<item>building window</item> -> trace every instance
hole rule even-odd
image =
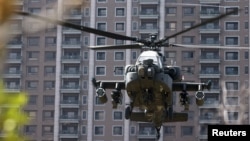
[[[124,133],[122,133],[123,131],[122,130],[122,126],[113,126],[113,135],[116,136],[120,136]]]
[[[122,16],[125,16],[125,8],[116,8],[116,14],[115,12],[116,16],[120,16],[118,17]]]
[[[115,41],[115,45],[123,45],[124,44],[124,40],[122,40],[116,39]]]
[[[176,29],[176,22],[170,21],[171,22],[166,22],[166,29],[171,31],[175,31]]]
[[[194,52],[192,51],[184,51],[183,50],[182,55],[183,60],[190,60],[194,58]]]
[[[193,134],[193,127],[191,126],[182,126],[181,129],[181,135],[184,136],[192,136]]]
[[[53,126],[51,125],[44,125],[42,128],[43,135],[52,134],[53,134]]]
[[[125,31],[125,24],[123,23],[116,23],[115,27],[115,31]]]
[[[82,103],[83,105],[87,105],[88,97],[85,95],[83,95],[82,98]]]
[[[136,22],[132,22],[132,30],[134,31],[138,30],[138,23]]]
[[[28,60],[38,60],[39,56],[39,52],[37,51],[29,51],[28,53],[27,51],[27,56]]]
[[[46,75],[53,74],[51,75],[55,74],[55,66],[45,66],[44,69],[45,76]]]
[[[87,112],[88,111],[84,110],[82,112],[82,119],[85,120],[87,119]]]
[[[96,68],[96,75],[106,75],[106,67],[99,66],[97,67]]]
[[[84,52],[83,54],[83,58],[84,60],[88,60],[88,52]]]
[[[39,42],[40,38],[38,37],[28,37],[28,45],[31,46],[39,46]]]
[[[86,75],[88,74],[88,66],[84,66],[83,69],[83,74]]]
[[[43,110],[43,119],[53,119],[54,117],[54,111],[49,110],[45,110],[44,112]]]
[[[99,98],[100,97],[95,97],[95,104],[98,105],[103,105],[105,104],[101,102]]]
[[[102,17],[106,17],[107,15],[107,9],[105,8],[97,8],[97,16]]]
[[[106,59],[106,52],[96,52],[96,60],[101,61],[105,61]]]
[[[137,59],[137,53],[138,52],[134,51],[132,53],[132,59],[135,60]]]
[[[38,81],[27,81],[27,88],[30,89],[37,89],[38,87]]]
[[[226,97],[226,104],[231,106],[235,105],[238,105],[239,103],[238,97]]]
[[[29,8],[28,11],[33,14],[39,14],[41,12],[41,8]]]
[[[104,120],[105,119],[105,115],[104,111],[95,111],[94,115],[94,119],[97,120]]]
[[[229,15],[239,15],[239,12],[238,7],[229,7],[225,9],[226,13],[233,11],[236,11],[233,13]]]
[[[244,28],[247,29],[249,28],[249,22],[244,22]]]
[[[115,52],[115,56],[114,60],[116,61],[120,61],[124,60],[124,52]]]
[[[249,38],[250,37],[246,36],[244,38],[244,44],[248,45],[249,43]]]
[[[237,112],[227,112],[228,116],[228,120],[230,121],[231,120],[238,120],[239,113]]]
[[[183,36],[182,39],[182,43],[185,44],[194,44],[194,38],[196,37],[192,36]]]
[[[244,68],[244,74],[248,74],[249,72],[249,68],[250,67],[246,66]]]
[[[36,104],[37,100],[37,96],[35,95],[30,95],[27,103],[29,104],[27,105],[36,105],[37,103]]]
[[[239,53],[237,52],[226,52],[225,55],[225,60],[229,61],[230,60],[238,60],[239,58]]]
[[[56,37],[45,37],[45,42],[46,46],[55,46],[56,44]]]
[[[27,74],[30,75],[34,75],[38,74],[38,69],[39,71],[38,66],[28,66],[27,69]]]
[[[43,99],[44,105],[54,105],[55,100],[54,97],[55,96],[44,96]]]
[[[56,60],[56,52],[54,51],[45,51],[45,61],[52,61]]]
[[[237,22],[226,22],[225,25],[226,30],[239,30],[239,23]]]
[[[182,26],[183,24],[183,29],[186,29],[191,27],[195,24],[194,23],[193,21],[187,21],[183,22]]]
[[[168,16],[172,16],[176,15],[177,11],[176,7],[167,7],[166,10],[166,15]]]
[[[186,16],[194,15],[194,11],[196,11],[194,9],[196,8],[192,7],[184,7],[183,10],[183,15]]]
[[[94,134],[97,135],[104,135],[104,126],[95,126],[94,129]]]
[[[100,30],[106,31],[107,27],[106,23],[97,23],[97,29]]]
[[[84,135],[86,135],[87,131],[87,130],[86,126],[82,126],[82,131],[80,132]]]
[[[36,133],[36,130],[37,126],[35,125],[28,125],[24,126],[25,129],[24,130],[26,134],[32,134]]]
[[[123,114],[122,116],[122,111],[114,111],[113,114],[113,120],[122,120]]]
[[[175,136],[175,126],[164,126],[164,134],[168,136]]]
[[[194,74],[195,68],[194,66],[182,66],[182,69],[183,73],[189,74],[192,75]]]
[[[122,76],[124,73],[124,67],[123,66],[121,67],[115,67],[114,70],[114,75],[117,76]]]
[[[225,82],[226,88],[226,90],[230,90],[228,91],[233,90],[239,90],[239,82]]]
[[[37,116],[37,111],[24,111],[26,112],[29,119],[31,119],[31,120],[36,118]]]
[[[55,81],[44,81],[44,89],[46,90],[50,90],[55,88]]]
[[[86,90],[88,89],[88,81],[83,81],[83,89]]]
[[[131,136],[136,135],[136,127],[134,126],[130,126],[130,135],[133,135]]]
[[[96,44],[99,45],[105,45],[106,43],[106,38],[104,37],[97,37]]]
[[[226,66],[225,69],[225,74],[228,75],[238,75],[239,73],[239,67],[235,66],[237,67],[230,66]]]

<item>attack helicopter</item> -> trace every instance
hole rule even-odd
[[[126,40],[137,42],[136,44],[113,46],[106,45],[104,46],[89,46],[90,49],[97,50],[124,49],[143,49],[135,64],[130,64],[125,67],[124,80],[97,80],[93,78],[92,82],[95,88],[96,95],[102,103],[107,103],[106,89],[113,89],[112,93],[111,93],[113,108],[116,108],[118,104],[121,104],[122,92],[124,89],[130,99],[130,103],[127,103],[125,110],[125,119],[133,121],[150,122],[154,125],[157,132],[157,139],[160,139],[160,130],[164,122],[183,122],[188,120],[188,116],[187,112],[177,113],[173,110],[173,91],[181,91],[180,96],[180,102],[184,107],[188,107],[188,91],[196,91],[195,96],[197,105],[200,106],[203,104],[205,95],[203,91],[206,89],[210,91],[211,81],[204,83],[184,82],[182,79],[181,68],[178,66],[165,66],[163,65],[166,60],[160,49],[162,47],[185,47],[185,45],[177,44],[170,44],[168,40],[181,34],[198,27],[225,17],[237,11],[234,10],[207,20],[189,28],[158,40],[156,34],[151,34],[148,39],[140,39],[123,35],[113,33],[83,26],[77,25],[63,21],[53,19],[20,11],[16,11],[17,14],[31,17],[52,23],[55,23],[60,25],[95,34],[115,39]],[[135,107],[140,108],[139,112],[133,110]]]

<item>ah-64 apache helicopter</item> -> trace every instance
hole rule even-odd
[[[103,36],[115,39],[126,40],[137,42],[138,44],[111,46],[108,45],[104,46],[90,46],[90,49],[96,50],[119,49],[142,49],[144,50],[139,56],[135,64],[126,66],[125,69],[124,80],[119,81],[115,80],[96,80],[94,77],[92,82],[96,89],[96,95],[102,103],[107,102],[106,89],[113,89],[112,93],[111,93],[113,108],[117,108],[117,104],[121,103],[121,99],[122,95],[121,90],[125,90],[130,100],[125,110],[125,117],[127,120],[145,122],[151,122],[155,126],[158,140],[160,136],[160,130],[163,123],[168,122],[178,122],[187,121],[188,117],[187,112],[179,113],[175,113],[173,110],[173,91],[181,91],[180,96],[180,102],[186,107],[188,107],[188,91],[195,91],[196,103],[199,106],[203,104],[205,95],[203,91],[205,89],[209,90],[211,86],[211,82],[201,83],[183,82],[180,66],[163,66],[165,60],[164,56],[160,51],[160,47],[169,47],[173,46],[186,47],[191,47],[186,45],[174,44],[169,44],[168,40],[188,31],[206,24],[210,22],[213,22],[233,13],[237,11],[232,11],[207,20],[185,30],[176,33],[176,34],[157,40],[157,35],[152,33],[148,39],[140,39],[118,34],[78,25],[58,20],[50,19],[46,17],[31,14],[26,12],[16,11],[17,14],[31,17],[49,22],[56,23],[60,25]],[[132,110],[136,107],[139,108],[141,112],[136,112]]]

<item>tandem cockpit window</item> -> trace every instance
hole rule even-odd
[[[153,59],[151,60],[153,60],[153,64],[157,65],[159,68],[162,68],[162,63],[160,59],[160,57],[156,56],[142,56],[138,57],[138,59],[136,63],[137,64],[143,64],[143,60]]]

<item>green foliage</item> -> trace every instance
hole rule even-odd
[[[28,122],[28,118],[26,114],[24,113],[22,109],[25,105],[27,102],[28,98],[27,94],[23,92],[17,93],[7,93],[3,85],[3,81],[0,80],[0,132],[1,136],[0,141],[22,141],[26,140],[25,136],[21,135],[19,129],[21,129],[22,126]]]

